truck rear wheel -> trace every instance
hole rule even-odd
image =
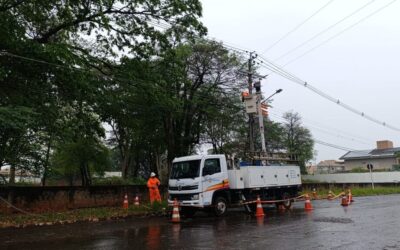
[[[217,216],[222,216],[226,214],[228,206],[227,201],[224,197],[217,197],[214,201],[213,206],[214,204],[214,214]]]

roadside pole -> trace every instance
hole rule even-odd
[[[372,164],[368,164],[367,167],[369,169],[371,181],[372,189],[374,189],[374,184],[372,172],[373,166]]]
[[[263,116],[262,111],[262,99],[261,90],[259,91],[257,93],[257,99],[258,97],[257,103],[258,115],[259,125],[260,135],[261,139],[262,153],[265,153],[266,151],[265,135],[264,124]],[[258,84],[260,84],[259,81]],[[261,89],[261,85],[260,88]]]

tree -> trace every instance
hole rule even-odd
[[[302,126],[301,122],[301,118],[298,113],[286,112],[283,117],[287,121],[283,125],[285,134],[284,135],[284,142],[288,153],[296,155],[299,161],[302,173],[306,172],[305,168],[306,164],[313,156],[313,150],[314,142],[311,135],[310,131],[306,128]]]
[[[240,59],[216,42],[201,40],[195,42],[179,46],[173,50],[167,51],[163,59],[157,65],[157,85],[158,91],[155,92],[159,107],[158,114],[162,117],[164,134],[164,142],[167,148],[167,160],[170,165],[175,157],[189,154],[194,150],[194,146],[199,143],[207,120],[215,116],[217,112],[212,107],[220,108],[224,107],[225,96],[236,87],[236,91],[243,77],[238,71],[241,65]]]
[[[266,145],[267,152],[272,152],[270,153],[278,152],[282,151],[285,147],[284,139],[285,131],[283,124],[267,119],[265,119],[264,122],[265,135]]]
[[[43,176],[43,184],[45,184],[51,155],[61,143],[75,144],[85,136],[98,138],[98,125],[91,123],[87,125],[93,130],[85,130],[85,134],[78,133],[81,128],[77,127],[68,128],[57,121],[64,121],[63,109],[68,106],[78,112],[72,112],[77,118],[88,117],[99,110],[99,106],[106,99],[111,102],[116,101],[109,96],[106,90],[110,87],[121,52],[129,53],[131,57],[149,58],[182,40],[189,39],[193,34],[200,35],[207,31],[198,20],[201,14],[201,6],[198,0],[166,0],[156,1],[150,0],[62,1],[35,1],[7,0],[0,3],[0,102],[4,124],[18,124],[19,114],[15,107],[25,109],[22,118],[26,120],[24,127],[2,128],[0,140],[1,150],[12,156],[26,155],[17,159],[23,159],[29,156],[31,166],[38,166]],[[8,164],[22,168],[22,164],[12,162],[11,158],[2,153],[0,161],[1,165]],[[160,28],[159,22],[172,25],[170,29],[166,30]],[[23,150],[17,145],[32,146]],[[96,146],[95,140],[88,140]],[[100,116],[96,120],[100,124]],[[13,113],[17,115],[6,115]]]
[[[80,176],[82,186],[87,186],[91,185],[93,172],[102,173],[111,164],[110,159],[110,151],[99,141],[93,138],[82,138],[77,141],[66,144],[60,145],[53,156],[54,171],[58,172],[69,180],[70,185],[73,185],[74,176]]]
[[[33,118],[36,114],[31,109],[24,107],[16,107],[8,108],[0,107],[0,167],[6,164],[10,164],[10,174],[9,183],[14,185],[15,179],[15,174],[16,168],[23,168],[27,162],[34,158],[34,151],[37,147],[33,131],[30,129],[34,120]]]
[[[129,171],[134,177],[142,166],[146,166],[147,170],[156,171],[161,170],[161,161],[166,152],[169,164],[176,156],[185,155],[191,153],[202,138],[211,138],[211,129],[206,130],[206,126],[214,127],[223,120],[226,124],[220,128],[218,134],[214,133],[213,138],[227,140],[235,121],[233,113],[241,109],[238,105],[237,88],[240,78],[236,79],[240,59],[231,54],[218,43],[203,40],[199,40],[195,43],[185,43],[167,51],[160,57],[152,60],[124,59],[118,70],[118,74],[113,84],[107,91],[114,101],[106,100],[101,108],[102,118],[111,125],[113,135],[110,141],[111,145],[116,145],[120,153],[123,176],[127,176]],[[222,134],[225,128],[226,136]]]
[[[204,123],[204,129],[202,141],[204,143],[210,143],[213,148],[213,153],[220,154],[224,153],[229,154],[241,152],[245,152],[246,142],[247,123],[242,103],[240,102],[239,93],[235,91],[232,93],[227,93],[225,96],[217,95],[216,99],[213,103],[217,105],[210,105],[207,117]]]

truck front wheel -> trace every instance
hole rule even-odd
[[[214,212],[216,216],[222,216],[226,214],[228,206],[227,201],[224,197],[217,197],[214,201],[213,206],[214,204]]]

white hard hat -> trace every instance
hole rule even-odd
[[[150,176],[153,177],[157,175],[153,172],[151,172]]]

